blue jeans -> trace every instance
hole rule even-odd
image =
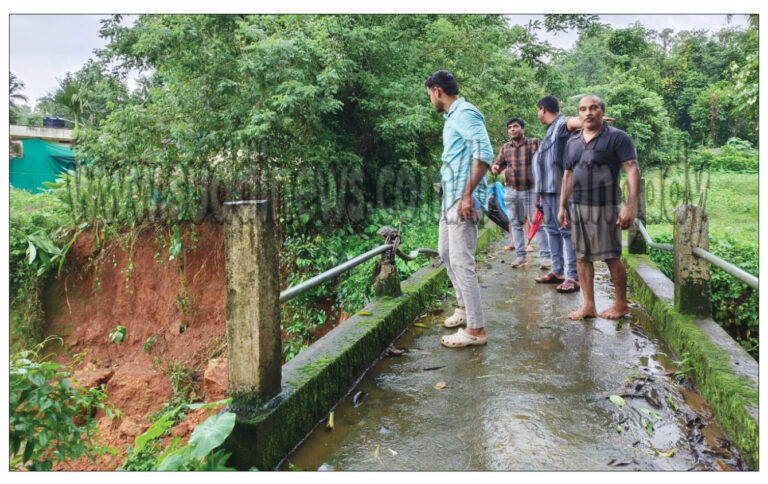
[[[524,231],[524,221],[527,216],[529,223],[532,221],[536,202],[535,195],[532,190],[519,191],[509,187],[505,187],[505,192],[504,199],[505,205],[513,232],[512,237],[514,240],[516,255],[524,259],[528,257],[525,247],[527,239],[527,235]],[[536,232],[536,237],[539,247],[539,254],[542,259],[550,258],[550,254],[548,240],[542,229]]]
[[[544,213],[543,221],[549,240],[549,249],[552,257],[553,265],[552,271],[556,274],[564,274],[564,265],[563,246],[565,246],[565,256],[567,259],[567,277],[578,281],[578,276],[576,266],[576,258],[571,239],[571,232],[570,228],[565,229],[559,226],[557,219],[557,215],[560,204],[560,194],[546,193],[542,195],[543,215]]]

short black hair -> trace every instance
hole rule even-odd
[[[521,128],[525,129],[525,123],[521,118],[515,117],[513,117],[509,119],[507,123],[507,127],[515,123],[519,124]]]
[[[537,104],[537,108],[544,108],[548,111],[555,114],[559,113],[559,102],[556,97],[551,95],[547,95],[539,100]]]
[[[439,87],[448,95],[457,95],[459,92],[457,82],[453,74],[446,70],[439,70],[429,76],[425,82],[425,87],[431,88],[435,86]]]

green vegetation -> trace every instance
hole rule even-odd
[[[542,136],[545,128],[537,121],[535,102],[547,93],[559,96],[564,114],[574,114],[577,98],[590,91],[603,96],[616,125],[634,137],[645,177],[667,170],[666,180],[681,182],[685,177],[672,166],[687,155],[691,166],[713,168],[706,204],[710,215],[711,251],[757,274],[757,227],[758,55],[758,16],[751,16],[748,28],[726,28],[718,32],[650,30],[639,24],[614,30],[592,15],[552,15],[524,26],[511,24],[501,15],[142,15],[129,27],[119,15],[101,23],[107,45],[32,109],[23,105],[23,81],[10,74],[11,122],[38,124],[49,114],[73,120],[80,168],[49,185],[50,193],[35,195],[10,189],[10,229],[11,343],[14,351],[32,348],[43,336],[42,290],[62,269],[70,245],[81,230],[93,230],[98,252],[112,238],[132,254],[136,232],[154,225],[164,250],[156,254],[157,261],[181,260],[196,245],[187,228],[208,218],[221,222],[225,200],[273,199],[281,245],[282,286],[289,287],[382,243],[375,231],[383,225],[402,228],[401,248],[436,247],[439,203],[431,184],[439,179],[442,118],[427,101],[423,80],[439,68],[453,71],[463,95],[483,112],[494,148],[507,140],[505,121],[512,115],[526,119],[528,136]],[[371,299],[370,279],[374,260],[281,306],[285,361],[300,353],[339,313],[355,314]],[[758,349],[757,293],[712,270],[714,316],[754,355]],[[194,446],[163,451],[155,439],[131,453],[137,469],[214,469],[222,466],[223,453],[202,460]],[[178,408],[193,399],[193,371],[176,362],[166,368],[175,389],[170,408]],[[667,193],[665,212],[659,199],[649,202],[649,232],[659,240],[669,240],[668,218],[679,200]],[[539,33],[576,30],[579,38],[573,49],[562,51],[539,39]],[[176,307],[185,317],[193,307],[184,273]],[[421,258],[396,264],[403,280],[430,261]],[[144,73],[133,93],[126,86],[125,75],[132,68]],[[667,254],[650,254],[668,272]],[[124,271],[127,290],[134,270],[132,259]],[[124,331],[109,337],[123,341]],[[226,418],[209,425],[224,426]]]
[[[219,448],[234,429],[235,413],[228,412],[212,415],[195,428],[188,442],[184,445],[179,445],[179,438],[175,437],[166,449],[162,449],[161,437],[168,435],[172,426],[185,417],[187,411],[200,408],[208,409],[228,404],[229,400],[205,404],[181,404],[162,413],[144,433],[136,437],[133,448],[127,448],[127,457],[120,470],[139,471],[221,471],[236,470],[225,465],[231,454]]]
[[[116,413],[105,402],[106,397],[102,388],[87,389],[74,385],[71,381],[72,374],[70,369],[48,359],[42,352],[51,339],[47,339],[33,349],[16,353],[10,358],[9,384],[10,470],[50,470],[54,464],[77,459],[86,456],[94,460],[98,454],[115,451],[94,444],[97,433],[95,411],[101,408],[111,419]],[[71,365],[78,362],[76,357]]]
[[[11,187],[9,201],[9,270],[11,319],[10,334],[12,350],[31,348],[42,339],[43,312],[40,296],[46,282],[58,269],[65,256],[66,248],[72,239],[72,235],[77,229],[70,229],[71,220],[65,206],[56,198],[46,194],[33,194]]]
[[[756,174],[713,172],[708,175],[704,173],[700,181],[702,189],[709,183],[709,188],[706,192],[706,208],[709,219],[709,251],[756,276],[759,268],[758,225],[758,178]],[[712,296],[713,318],[754,357],[758,359],[759,337],[759,296],[758,292],[719,269],[712,267],[710,272]],[[669,198],[674,191],[667,188],[665,207],[662,208],[659,190],[661,183],[660,170],[652,170],[643,174],[647,184],[653,184],[655,195],[647,201],[648,232],[655,241],[663,243],[672,243],[674,209],[680,202],[672,203]],[[650,249],[649,256],[669,278],[674,278],[674,263],[672,253]],[[738,158],[724,149],[722,155],[713,155],[716,166],[725,166],[726,160],[730,163],[745,164],[744,160],[752,157],[751,152]],[[685,184],[685,173],[676,171],[665,176],[664,187],[672,187],[675,182],[681,186]],[[693,174],[689,174],[689,181],[693,186],[694,199],[698,202],[698,188]]]

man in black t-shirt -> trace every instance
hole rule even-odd
[[[563,228],[571,225],[572,241],[577,260],[577,269],[584,299],[584,306],[568,315],[574,320],[598,316],[595,305],[593,280],[594,274],[593,260],[604,260],[608,265],[615,288],[616,298],[613,306],[599,313],[600,318],[617,319],[630,312],[626,297],[626,270],[621,260],[621,230],[629,228],[635,219],[635,206],[640,180],[636,151],[633,142],[625,132],[608,126],[603,120],[605,113],[605,104],[597,95],[587,95],[580,100],[578,107],[579,117],[583,127],[572,135],[565,147],[565,163],[558,217],[558,221]],[[626,204],[621,208],[620,171],[622,167],[627,171],[628,194]],[[570,198],[571,221],[566,208]]]

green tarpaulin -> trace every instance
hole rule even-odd
[[[33,192],[46,189],[42,182],[54,182],[57,176],[65,170],[75,170],[74,152],[69,148],[57,145],[38,139],[27,139],[22,141],[24,158],[16,158],[10,159],[10,183],[13,187]]]

